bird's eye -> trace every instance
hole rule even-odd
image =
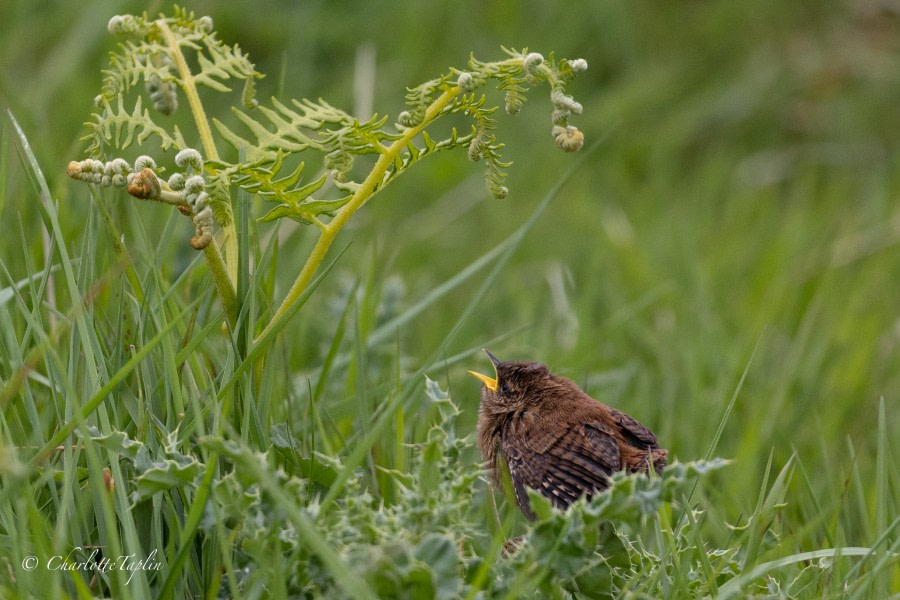
[[[510,388],[507,382],[502,382],[500,387],[500,391],[502,395],[509,395],[510,391]]]

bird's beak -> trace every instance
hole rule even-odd
[[[498,386],[497,371],[497,366],[501,363],[492,353],[485,349],[485,352],[491,360],[493,364],[495,373],[495,379],[473,371],[468,372],[480,380],[481,380],[490,391],[495,392]]]

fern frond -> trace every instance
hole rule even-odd
[[[109,54],[109,68],[102,71],[103,75],[103,80],[101,88],[101,99],[112,101],[119,94],[125,95],[142,81],[146,82],[155,77],[164,80],[174,78],[167,63],[169,59],[167,49],[156,41],[143,41],[139,43],[129,40],[119,44],[120,51]]]
[[[456,128],[452,128],[448,138],[436,141],[426,132],[422,132],[423,147],[419,147],[414,143],[409,143],[401,154],[397,156],[388,170],[383,181],[379,187],[381,189],[420,160],[437,153],[456,148],[468,146],[475,135],[474,130],[468,135],[460,136]]]
[[[408,126],[413,126],[421,122],[424,117],[427,107],[432,103],[434,94],[441,80],[435,79],[423,83],[413,88],[407,88],[407,92],[405,96],[406,106],[410,109],[406,114],[409,118],[404,121],[401,125]]]
[[[409,110],[405,111],[398,116],[400,126],[409,127],[417,125],[424,119],[426,110],[433,103],[435,93],[444,91],[453,86],[450,82],[454,75],[460,72],[452,71],[443,75],[439,78],[430,80],[412,88],[408,88],[405,97],[405,103]]]
[[[495,137],[494,107],[486,105],[486,96],[475,92],[493,80],[504,94],[507,113],[517,113],[525,102],[529,87],[545,81],[551,90],[553,136],[558,147],[571,152],[583,146],[583,135],[568,120],[583,107],[567,94],[565,83],[587,67],[586,61],[546,59],[538,53],[502,48],[509,58],[487,63],[470,56],[467,70],[454,69],[405,91],[406,108],[396,119],[396,131],[386,131],[389,117],[376,115],[364,122],[320,99],[282,102],[274,98],[263,107],[254,99],[255,81],[263,76],[237,45],[228,45],[216,38],[211,17],[196,17],[192,11],[176,6],[173,16],[122,15],[110,19],[109,31],[127,37],[110,57],[96,105],[100,108],[87,125],[90,156],[101,158],[108,145],[120,149],[157,137],[162,150],[188,148],[178,126],[161,127],[144,107],[150,104],[165,115],[178,108],[178,93],[184,95],[194,117],[206,162],[196,173],[177,174],[169,191],[180,195],[176,185],[186,176],[201,178],[204,197],[193,210],[195,222],[201,212],[227,227],[233,225],[230,200],[230,188],[235,185],[277,205],[260,220],[267,221],[284,217],[326,228],[318,216],[336,211],[357,194],[351,214],[417,161],[447,149],[466,148],[469,159],[484,162],[487,187],[496,198],[506,197],[505,170],[510,163],[501,161],[502,144]],[[201,87],[217,93],[231,92],[236,81],[243,81],[242,108],[232,106],[236,126],[212,117],[215,132],[242,158],[222,159],[197,90]],[[432,123],[451,113],[472,120],[471,132],[463,136],[454,127],[446,137],[436,139]],[[301,181],[304,163],[294,156],[309,151],[322,157],[323,170],[311,181]],[[366,155],[379,157],[358,181],[351,179],[356,158]],[[336,199],[314,198],[329,180],[343,197]],[[151,100],[146,103],[139,94],[131,111],[130,95],[142,82]],[[203,226],[197,230],[208,235],[211,227]],[[285,169],[286,160],[297,167]]]
[[[527,100],[528,87],[521,85],[526,82],[526,77],[517,77],[511,74],[507,74],[498,86],[498,89],[505,92],[505,109],[508,115],[516,115]]]
[[[206,17],[196,18],[194,12],[182,6],[174,5],[173,17],[166,19],[172,29],[180,35],[186,37],[195,34],[208,34],[212,33],[211,21]]]
[[[281,218],[289,218],[300,223],[307,224],[316,224],[321,227],[322,225],[318,218],[320,215],[325,214],[331,215],[335,211],[348,203],[352,196],[347,196],[341,199],[332,201],[314,201],[301,204],[294,206],[285,204],[277,206],[262,217],[257,220],[261,222],[269,222]]]
[[[109,101],[103,100],[103,113],[94,113],[91,121],[86,123],[90,133],[82,139],[89,141],[88,154],[95,158],[105,157],[103,150],[106,146],[122,149],[128,147],[134,142],[141,145],[154,135],[159,138],[161,148],[165,151],[171,148],[179,150],[184,149],[187,145],[177,125],[172,127],[172,133],[155,123],[147,109],[143,107],[141,96],[137,98],[134,110],[130,112],[125,108],[124,99],[119,95],[115,108]]]
[[[237,45],[228,46],[211,34],[202,37],[202,42],[205,48],[205,52],[198,50],[197,55],[200,70],[194,77],[196,83],[219,92],[228,92],[232,89],[222,82],[229,79],[246,80],[245,90],[242,96],[242,102],[247,109],[255,107],[253,96],[254,85],[253,81],[264,76],[255,70],[255,65],[249,60],[249,56],[243,53]]]
[[[225,172],[219,172],[211,178],[206,187],[209,197],[209,205],[212,210],[215,221],[224,228],[231,224],[233,217],[233,213],[230,202],[230,193],[231,187],[229,178]]]
[[[381,130],[388,118],[373,116],[369,121],[361,122],[347,113],[322,101],[317,102],[292,100],[293,109],[273,98],[271,108],[261,105],[255,111],[266,119],[266,124],[244,111],[233,108],[234,114],[250,133],[249,137],[242,136],[217,119],[212,122],[223,139],[236,149],[244,149],[248,162],[274,161],[278,151],[287,154],[301,152],[309,148],[333,154],[332,162],[348,163],[350,154],[357,155],[376,153],[383,151],[382,142],[397,139],[397,135]]]
[[[510,163],[501,161],[502,145],[495,137],[494,107],[487,105],[485,96],[474,93],[492,80],[505,95],[507,112],[515,113],[522,107],[529,87],[545,81],[550,89],[552,134],[558,148],[572,152],[582,147],[585,137],[568,119],[582,112],[582,106],[567,94],[565,83],[588,66],[583,59],[556,62],[537,53],[504,49],[509,58],[487,63],[471,57],[466,71],[452,68],[441,76],[406,90],[406,109],[396,116],[395,130],[385,131],[389,118],[376,116],[364,122],[323,101],[297,100],[283,103],[275,99],[261,107],[254,98],[256,80],[263,77],[237,45],[228,46],[216,38],[212,19],[175,6],[174,16],[120,15],[109,20],[108,30],[127,38],[110,57],[86,136],[90,159],[69,162],[66,173],[75,179],[124,189],[133,197],[165,203],[191,219],[195,233],[189,244],[204,253],[230,325],[235,327],[239,311],[235,286],[243,253],[239,247],[247,215],[243,202],[238,231],[229,198],[235,185],[275,205],[260,221],[287,218],[319,227],[319,238],[282,303],[258,339],[269,339],[307,291],[330,245],[351,216],[402,173],[427,156],[451,149],[466,148],[470,160],[484,161],[487,187],[496,198],[506,197],[505,170]],[[121,157],[99,162],[108,146],[120,150],[156,137],[163,152],[176,149],[175,170],[164,181],[159,174],[168,170],[150,156],[139,156],[132,167]],[[238,124],[231,126],[207,115],[199,88],[216,93],[229,93],[236,81],[243,81],[241,108],[231,107]],[[195,123],[199,148],[189,148],[177,125],[160,126],[143,106],[148,105],[165,115],[176,112],[181,94]],[[452,114],[472,121],[471,132],[461,136],[454,126],[446,137],[435,138],[435,121]],[[304,182],[301,152],[319,156],[324,169]],[[224,227],[224,254],[215,241],[215,222]],[[352,180],[355,159],[364,155],[371,159],[359,167],[359,181]],[[236,150],[230,159],[221,157],[219,144],[223,140]],[[329,180],[340,197],[324,198]],[[134,89],[143,82],[149,101]],[[327,222],[320,219],[337,211],[335,218]]]
[[[284,217],[303,223],[312,223],[321,225],[317,218],[320,214],[328,214],[346,204],[350,196],[335,200],[315,200],[311,196],[323,187],[329,177],[326,173],[311,182],[301,185],[301,175],[306,164],[301,162],[291,173],[283,176],[284,151],[277,150],[273,161],[260,160],[252,164],[236,165],[222,172],[228,172],[227,180],[267,201],[279,204],[259,220],[265,222]]]

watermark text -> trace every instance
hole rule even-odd
[[[100,548],[85,548],[77,545],[65,555],[54,555],[42,561],[36,556],[32,555],[26,556],[22,562],[22,568],[27,571],[33,571],[41,567],[54,571],[71,571],[105,573],[116,571],[128,572],[126,584],[130,583],[135,574],[139,571],[161,571],[164,564],[157,559],[157,550],[153,550],[145,557],[140,557],[136,554],[123,555],[116,557],[102,556]]]

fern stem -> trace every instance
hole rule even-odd
[[[215,146],[210,127],[201,102],[193,76],[177,41],[164,19],[160,19],[156,23],[172,54],[182,83],[182,88],[187,98],[199,133],[205,156],[209,159],[217,161],[219,157]]]
[[[215,240],[213,240],[204,250],[204,254],[206,259],[229,325],[233,328],[236,326],[237,318],[237,298],[234,286],[233,286],[226,270],[226,266]]]
[[[236,297],[234,288],[237,278],[237,239],[233,213],[228,224],[223,226],[224,232],[225,255],[224,260],[215,240],[205,248],[204,253],[215,281],[215,284],[229,321],[233,325],[236,321]],[[218,161],[219,157],[208,121],[192,74],[175,36],[164,19],[158,19],[156,24],[172,55],[200,137],[204,153],[208,159]]]
[[[302,269],[280,306],[264,329],[256,339],[260,341],[279,322],[301,296],[318,269],[334,239],[353,214],[367,202],[376,191],[376,187],[383,181],[384,175],[393,162],[414,138],[437,118],[451,101],[462,91],[455,85],[441,94],[426,110],[421,123],[406,130],[403,136],[396,140],[382,153],[369,174],[353,195],[349,202],[341,208],[330,222],[322,227],[320,236]]]

